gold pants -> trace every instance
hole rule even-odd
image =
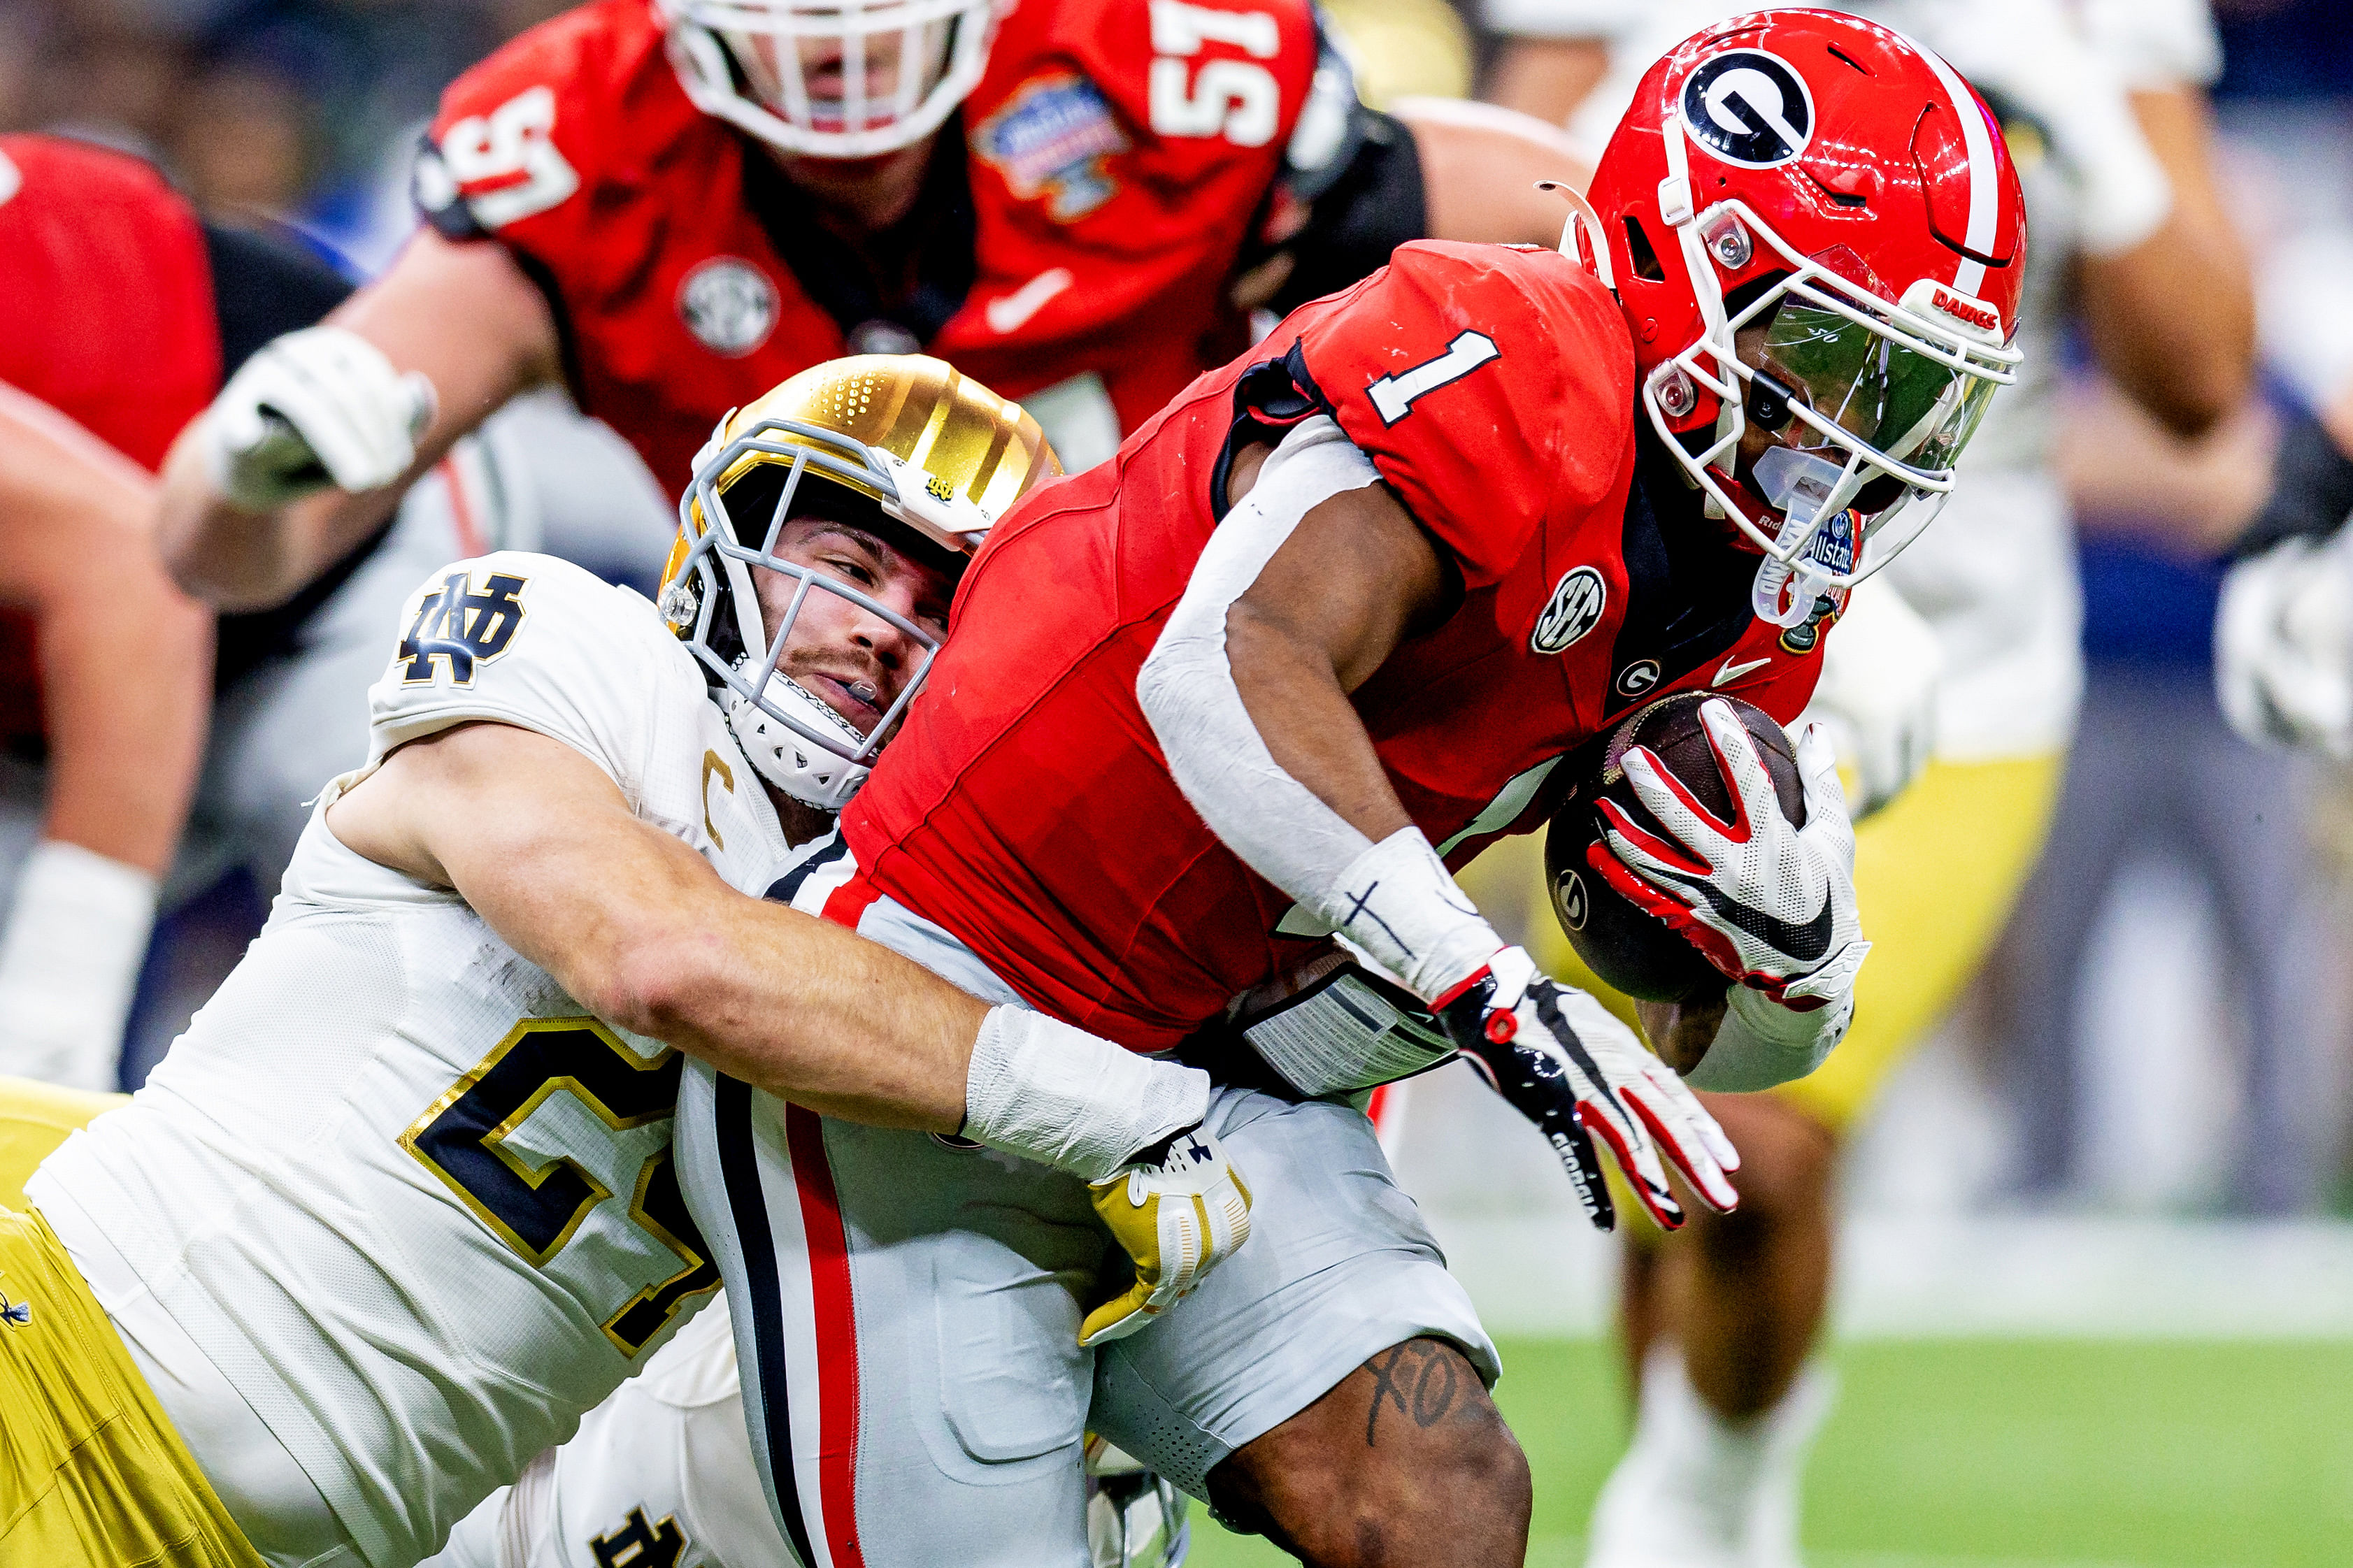
[[[260,1560],[223,1508],[54,1233],[37,1213],[0,1207],[0,1563],[14,1568],[264,1568]],[[39,1161],[76,1126],[121,1100],[0,1078],[0,1194],[21,1206],[23,1183]]]

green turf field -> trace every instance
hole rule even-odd
[[[1841,1397],[1817,1448],[1807,1496],[1806,1539],[1814,1568],[2346,1568],[2353,1563],[2353,1343],[2170,1343],[2025,1340],[1859,1343],[1837,1353]],[[1537,1489],[1531,1565],[1574,1568],[1589,1503],[1624,1437],[1623,1405],[1610,1348],[1595,1342],[1522,1342],[1504,1345],[1506,1376],[1498,1398],[1529,1454]],[[1197,1568],[1256,1568],[1291,1561],[1261,1541],[1227,1537],[1197,1510]]]

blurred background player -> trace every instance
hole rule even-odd
[[[1710,1101],[1743,1152],[1743,1207],[1654,1249],[1637,1237],[1621,1283],[1626,1346],[1641,1394],[1634,1442],[1603,1494],[1591,1533],[1594,1568],[1774,1568],[1795,1561],[1800,1463],[1831,1395],[1828,1376],[1806,1365],[1828,1306],[1833,1173],[1839,1142],[1904,1049],[1936,1023],[1982,962],[2042,847],[2081,689],[2078,601],[2065,499],[2051,466],[2069,316],[2118,384],[2178,437],[2198,437],[2238,405],[2251,375],[2253,305],[2245,266],[2216,196],[2201,87],[2218,66],[2210,20],[2197,0],[2079,13],[2044,0],[1917,1],[1854,7],[1946,54],[1994,106],[2027,184],[2031,226],[2022,381],[1999,395],[1961,468],[1966,479],[1935,525],[1857,600],[1830,640],[1824,683],[1809,715],[1832,723],[1864,809],[1884,806],[1859,833],[1857,889],[1875,952],[1859,984],[1856,1027],[1820,1071],[1768,1097]],[[1559,5],[1546,37],[1509,45],[1495,86],[1521,107],[1560,117],[1584,141],[1615,124],[1630,81],[1674,35],[1737,6]],[[1545,0],[1513,0],[1495,15],[1529,28],[1546,20]]]
[[[87,1089],[114,1089],[116,1058],[163,879],[179,840],[204,745],[212,680],[212,617],[172,586],[152,548],[153,475],[174,434],[217,389],[222,347],[206,234],[185,201],[140,162],[70,142],[0,136],[0,658],[9,755],[5,763],[8,922],[0,944],[0,1071]]]
[[[34,613],[6,626],[14,739],[37,752],[48,723],[48,823],[27,860],[0,961],[8,1070],[110,1089],[159,898],[167,921],[193,901],[211,913],[232,889],[239,905],[226,948],[157,975],[131,1067],[134,1080],[216,982],[259,922],[320,784],[365,753],[364,693],[380,665],[379,629],[417,576],[438,563],[496,544],[550,548],[651,585],[668,511],[617,441],[557,405],[525,404],[448,457],[393,518],[355,542],[299,595],[270,612],[210,618],[156,574],[151,471],[173,438],[270,337],[315,320],[350,292],[343,279],[292,238],[207,221],[146,164],[119,153],[53,137],[5,137],[7,199],[0,207],[0,388],[27,395],[11,401],[8,591]],[[10,788],[37,802],[44,774],[21,758],[8,764]],[[91,525],[65,527],[58,506],[89,508]],[[105,466],[103,444],[131,459]],[[74,442],[74,421],[99,438]]]
[[[1248,342],[1248,312],[1227,290],[1238,270],[1261,285],[1247,302],[1282,308],[1367,273],[1432,216],[1466,226],[1447,237],[1552,242],[1560,205],[1531,187],[1572,162],[1544,128],[1442,120],[1414,125],[1366,113],[1302,0],[1254,9],[1179,3],[1107,11],[1082,3],[807,5],[786,0],[681,5],[663,19],[643,0],[597,0],[522,37],[451,87],[417,163],[417,195],[430,226],[321,331],[273,346],[283,374],[233,389],[180,445],[166,479],[164,545],[185,582],[227,605],[280,599],[373,525],[451,440],[521,390],[559,381],[634,444],[661,485],[676,487],[714,416],[799,368],[842,353],[930,350],[1028,402],[1075,468],[1088,467],[1195,374]],[[1445,198],[1425,202],[1424,167],[1443,163]],[[1262,271],[1275,240],[1291,245],[1291,267]]]

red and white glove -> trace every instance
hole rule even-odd
[[[1727,1173],[1739,1168],[1736,1150],[1682,1079],[1593,998],[1542,974],[1522,948],[1505,947],[1438,1005],[1439,1016],[1463,1053],[1506,1100],[1535,1124],[1554,1145],[1593,1224],[1602,1231],[1615,1228],[1614,1206],[1591,1141],[1599,1136],[1652,1218],[1665,1230],[1681,1227],[1685,1215],[1668,1186],[1661,1155],[1683,1175],[1702,1202],[1716,1212],[1730,1212],[1738,1201]]]
[[[1854,835],[1837,775],[1834,750],[1820,726],[1810,726],[1796,748],[1808,821],[1800,829],[1782,812],[1773,784],[1748,733],[1728,703],[1718,700],[1702,704],[1701,718],[1735,802],[1735,821],[1719,822],[1642,747],[1627,752],[1622,765],[1639,797],[1672,837],[1664,839],[1639,826],[1612,800],[1600,801],[1609,855],[1596,845],[1588,860],[1612,888],[1688,938],[1721,973],[1795,1011],[1810,1011],[1846,999],[1870,943],[1861,934],[1853,880]]]

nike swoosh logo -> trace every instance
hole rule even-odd
[[[1075,283],[1074,276],[1067,268],[1056,267],[1038,275],[1017,290],[989,301],[984,310],[988,326],[998,334],[1009,334],[1027,323],[1045,304]]]
[[[1770,663],[1772,659],[1768,657],[1736,663],[1728,658],[1720,666],[1711,683],[1714,687],[1721,687],[1738,678]]]
[[[1818,913],[1800,926],[1734,900],[1708,882],[1649,866],[1642,874],[1652,880],[1667,879],[1701,895],[1720,918],[1785,955],[1809,965],[1823,958],[1829,952],[1835,921],[1828,888]]]

